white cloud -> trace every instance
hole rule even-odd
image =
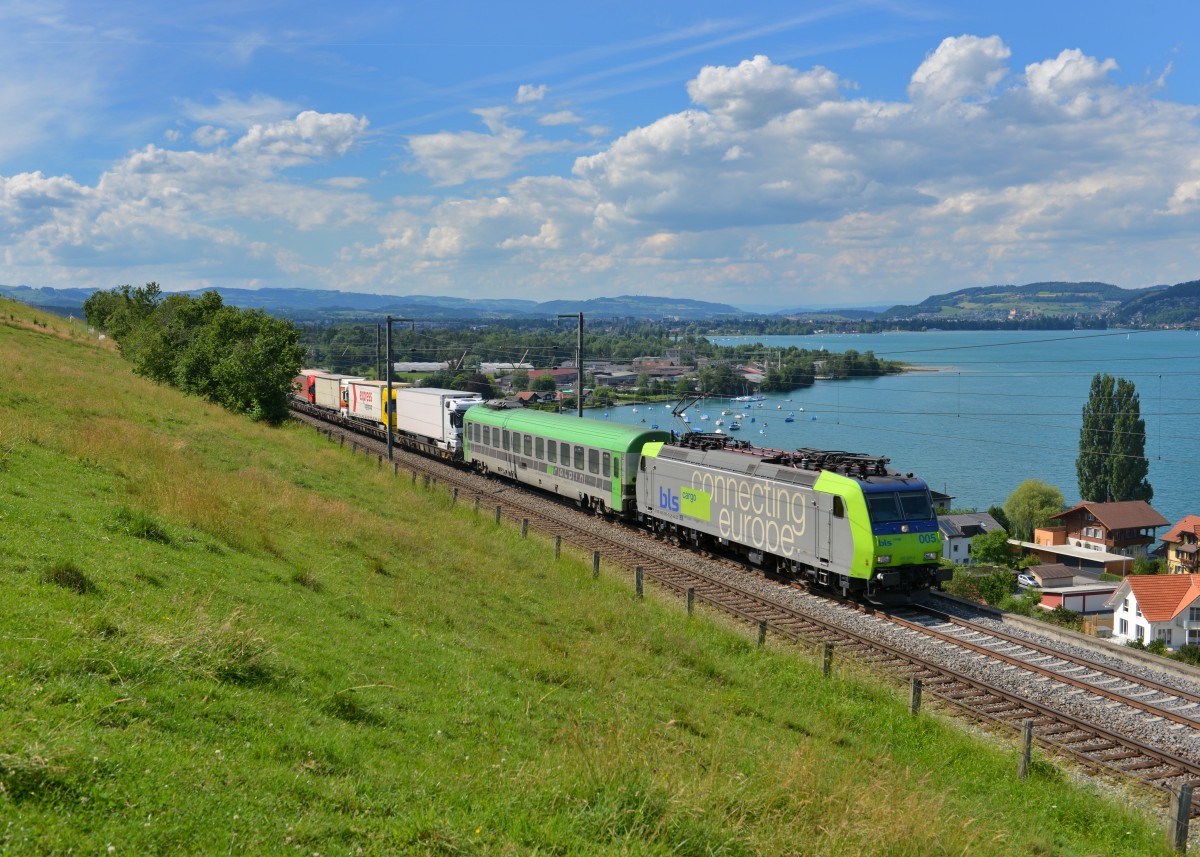
[[[549,126],[556,126],[577,124],[581,124],[584,120],[573,112],[569,110],[564,110],[544,115],[538,120],[540,125]]]
[[[219,128],[209,125],[204,125],[194,130],[191,136],[194,141],[199,145],[206,148],[217,146],[222,144],[231,136],[229,130],[225,128]]]
[[[243,99],[230,93],[222,93],[217,96],[215,103],[202,104],[185,100],[182,105],[183,115],[193,122],[238,130],[245,130],[256,124],[265,124],[280,121],[296,115],[300,109],[299,105],[266,95],[256,94]]]
[[[516,98],[516,103],[521,104],[530,103],[540,101],[544,98],[547,92],[547,85],[536,85],[523,84],[519,86]]]
[[[562,151],[570,147],[569,143],[528,139],[524,131],[506,124],[504,109],[476,110],[490,133],[468,132],[442,132],[408,137],[408,145],[416,163],[416,168],[428,175],[438,185],[454,185],[477,179],[498,179],[512,174],[526,158],[542,153]]]
[[[693,102],[708,109],[714,115],[726,118],[742,126],[761,125],[771,118],[799,108],[809,107],[837,97],[839,81],[837,75],[819,66],[807,72],[799,72],[787,66],[775,65],[767,57],[759,55],[734,67],[705,67],[688,86],[688,92]]]
[[[980,98],[990,94],[1008,72],[1005,62],[1011,55],[1011,51],[997,35],[984,38],[968,35],[944,39],[937,49],[925,59],[912,76],[908,89],[909,96],[914,102],[938,104],[957,101],[967,98]]]

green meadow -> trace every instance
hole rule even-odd
[[[787,647],[757,646],[750,632],[685,611],[665,598],[634,599],[628,575],[611,567],[593,581],[589,559],[566,551],[556,563],[551,545],[421,487],[296,425],[273,430],[138,378],[112,348],[65,321],[0,300],[0,854],[151,854],[1120,855],[1167,854],[1164,813],[1147,816],[1037,760],[1030,781],[1018,782],[1015,744],[977,740],[931,714],[912,719],[899,692],[846,673],[825,680],[811,659]]]

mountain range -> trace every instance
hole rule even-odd
[[[541,319],[583,312],[586,318],[606,319],[621,318],[688,320],[710,320],[767,315],[747,312],[732,305],[679,298],[648,296],[627,296],[541,302],[515,299],[471,299],[423,295],[394,296],[369,293],[284,288],[244,289],[218,289],[226,304],[259,309],[298,321],[381,320],[387,315],[406,320],[460,320]],[[777,316],[808,320],[922,320],[934,324],[938,321],[999,321],[1045,316],[1085,318],[1103,317],[1117,324],[1171,325],[1200,323],[1200,280],[1173,285],[1131,290],[1100,282],[1046,282],[966,288],[929,297],[917,304],[887,308],[799,309],[778,312]],[[83,302],[93,293],[91,289],[67,288],[63,289],[0,285],[0,295],[65,315],[82,315]],[[186,293],[197,296],[201,289]]]

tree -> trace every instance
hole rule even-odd
[[[995,606],[1000,605],[1002,601],[1016,591],[1017,583],[1015,575],[1007,571],[998,571],[976,580],[981,595],[988,604]]]
[[[1027,541],[1031,539],[1035,528],[1046,525],[1051,516],[1061,511],[1065,504],[1062,492],[1057,488],[1034,478],[1021,483],[1012,493],[1005,502],[1003,508],[1011,527],[1010,533],[1013,537]]]
[[[1005,531],[997,529],[973,537],[970,544],[970,553],[974,563],[1007,567],[1012,563],[1014,551],[1012,546],[1008,542],[1008,536]]]
[[[988,508],[987,512],[1000,526],[1006,532],[1012,529],[1007,516],[1002,507],[994,505]]]
[[[556,390],[557,386],[553,376],[547,372],[534,379],[531,386],[532,390],[540,392],[552,392]]]
[[[530,381],[528,371],[523,368],[518,368],[512,373],[511,380],[511,388],[513,392],[522,392],[529,390]]]
[[[1153,490],[1147,479],[1148,462],[1144,454],[1145,442],[1145,424],[1140,415],[1140,400],[1133,382],[1098,373],[1093,378],[1088,400],[1083,408],[1078,456],[1076,464],[1080,495],[1083,500],[1099,502],[1152,499]]]

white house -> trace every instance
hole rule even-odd
[[[950,515],[938,515],[938,524],[943,537],[943,557],[959,565],[971,564],[970,543],[975,536],[1001,528],[997,521],[988,513],[967,513]]]
[[[1175,649],[1186,643],[1200,644],[1200,574],[1174,574],[1170,575],[1146,575],[1125,577],[1105,605],[1113,609],[1113,641],[1123,644],[1133,639],[1148,643],[1156,639],[1162,639],[1170,649]]]

